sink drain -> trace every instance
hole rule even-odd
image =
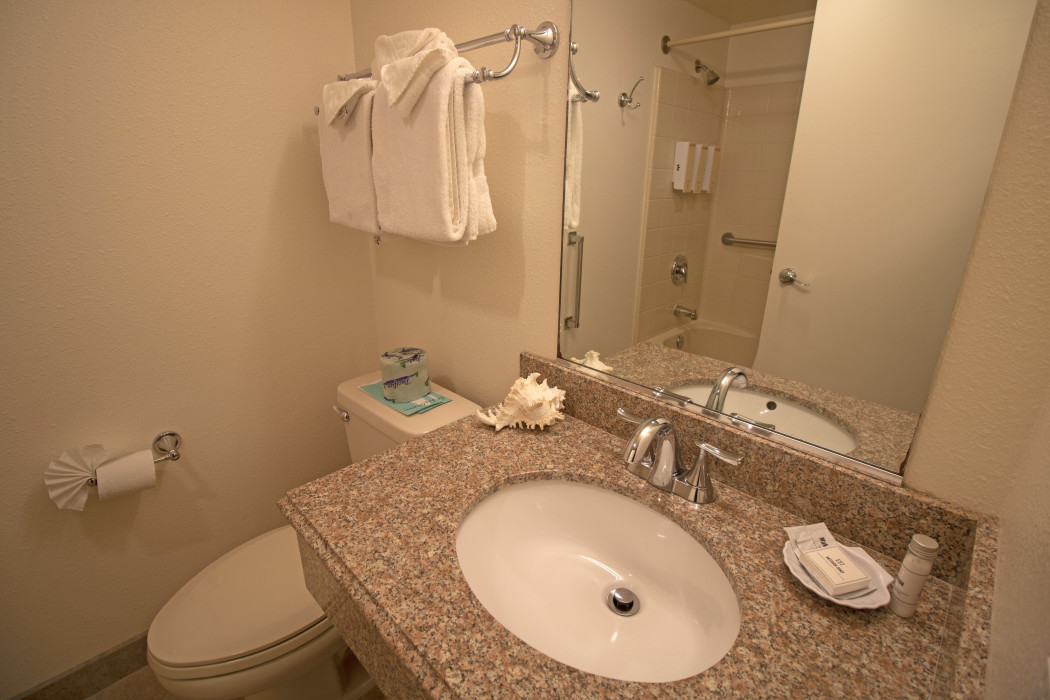
[[[640,602],[633,592],[626,588],[614,588],[608,594],[606,600],[607,606],[616,614],[622,616],[631,616],[637,614],[640,609]]]

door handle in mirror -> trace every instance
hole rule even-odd
[[[783,284],[796,284],[801,287],[808,287],[811,285],[798,280],[796,271],[792,268],[784,268],[779,273],[779,281]]]

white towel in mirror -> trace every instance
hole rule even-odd
[[[572,99],[581,93],[570,80],[568,87],[568,108],[566,148],[565,185],[563,228],[565,232],[577,230],[579,225],[581,188],[583,133],[583,101]]]

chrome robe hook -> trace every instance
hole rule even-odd
[[[625,92],[620,93],[618,97],[618,103],[621,108],[637,109],[641,106],[641,102],[633,103],[633,95],[639,84],[644,80],[644,76],[641,76],[636,82],[629,95]]]

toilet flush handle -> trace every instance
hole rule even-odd
[[[337,404],[332,404],[332,408],[334,412],[338,415],[343,422],[350,422],[350,416],[347,411]]]

